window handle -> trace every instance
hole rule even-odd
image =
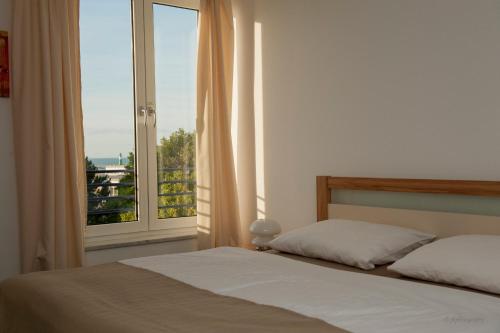
[[[147,109],[147,115],[149,116],[153,116],[153,127],[156,127],[157,119],[155,106],[152,104],[148,104]]]
[[[147,111],[146,107],[142,106],[139,107],[137,112],[139,117],[144,117],[144,126],[148,125],[147,124]]]

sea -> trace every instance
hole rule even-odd
[[[121,160],[121,164],[118,157],[113,157],[115,158],[109,157],[105,157],[103,158],[89,158],[94,164],[96,166],[99,168],[105,168],[106,166],[115,165],[125,165],[129,162],[127,157],[122,157]]]

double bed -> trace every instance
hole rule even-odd
[[[258,332],[479,332],[500,332],[500,297],[496,294],[406,278],[381,266],[368,271],[328,261],[271,251],[263,252],[224,247],[202,251],[131,259],[115,263],[77,269],[27,274],[0,283],[0,332]],[[343,189],[500,196],[500,182],[477,182],[317,177],[318,221],[333,217],[368,220],[373,223],[388,224],[419,229],[445,237],[461,234],[476,234],[500,235],[500,221],[497,217],[330,204],[331,190]]]

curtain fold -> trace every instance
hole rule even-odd
[[[241,233],[239,219],[238,204],[231,136],[231,118],[233,75],[234,37],[233,18],[231,0],[201,0],[200,4],[199,25],[199,37],[197,83],[197,191],[198,219],[198,244],[200,249],[222,246],[239,246]]]
[[[14,136],[18,192],[21,254],[21,272],[28,272],[81,266],[84,258],[83,241],[83,230],[86,218],[86,192],[81,101],[79,34],[79,0],[14,0],[13,4],[12,51],[13,106]]]

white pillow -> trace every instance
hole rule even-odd
[[[366,270],[375,268],[375,265],[381,265],[394,262],[413,250],[433,240],[435,236],[409,229],[394,226],[357,221],[337,219],[331,219],[288,232],[278,237],[269,243],[270,247],[276,250],[308,257],[323,259],[361,268]]]
[[[468,287],[493,293],[500,294],[500,236],[488,235],[463,235],[442,239],[422,247],[390,266],[389,269],[407,276],[419,279]]]

